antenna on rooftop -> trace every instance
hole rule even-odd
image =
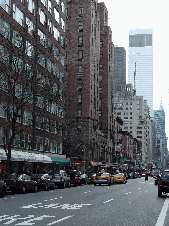
[[[134,83],[133,96],[136,96],[136,86],[135,82],[136,72],[136,63],[135,61],[135,65],[134,78]]]

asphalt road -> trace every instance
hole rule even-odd
[[[149,180],[145,182],[144,178],[130,179],[127,184],[118,184],[110,186],[105,185],[101,186],[85,185],[63,189],[59,189],[47,191],[40,191],[36,193],[32,193],[11,195],[5,195],[5,197],[0,199],[0,225],[27,225],[42,226],[55,225],[70,226],[74,225],[97,226],[109,225],[114,226],[169,226],[169,211],[168,207],[169,201],[169,196],[166,195],[161,198],[158,198],[157,193],[157,188],[154,184],[153,178],[149,178]]]

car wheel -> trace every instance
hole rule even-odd
[[[162,197],[162,191],[158,186],[158,197]]]
[[[4,197],[5,192],[5,188],[3,186],[1,193],[0,192],[0,197]]]
[[[34,189],[35,194],[38,190],[37,184]]]
[[[66,188],[65,187],[65,181],[62,185],[62,189]]]
[[[45,191],[48,191],[48,184],[45,184]]]
[[[94,183],[94,186],[96,186],[96,183]]]
[[[22,194],[26,194],[26,187],[24,185],[22,188]]]
[[[111,180],[108,184],[108,186],[111,186]]]
[[[67,188],[68,187],[69,189],[71,185],[69,180]]]

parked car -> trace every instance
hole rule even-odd
[[[78,171],[74,170],[66,170],[66,172],[70,178],[70,184],[75,185],[73,186],[81,185],[80,176],[78,173]]]
[[[59,186],[58,187],[63,189],[63,188],[67,187],[69,188],[71,184],[70,180],[70,176],[68,176],[66,172],[62,170],[58,171],[60,172],[55,173],[52,177],[52,179],[55,184],[55,186]]]
[[[0,197],[4,197],[4,195],[6,191],[6,183],[2,180],[0,180]]]
[[[158,188],[158,197],[161,197],[163,192],[165,194],[168,193],[169,193],[169,170],[164,170],[160,176],[159,175]]]
[[[6,190],[7,192],[10,191],[13,193],[17,193],[20,192],[25,194],[28,190],[30,190],[36,192],[37,192],[38,187],[37,182],[32,180],[31,177],[25,174],[18,175],[16,174],[12,174],[6,179],[4,179],[4,181],[6,184]]]
[[[55,185],[54,181],[53,181],[51,176],[47,174],[33,174],[31,177],[32,180],[37,182],[38,188],[38,189],[42,189],[47,191],[47,190],[51,189],[55,189]]]
[[[114,183],[125,183],[123,184],[127,183],[127,180],[124,174],[123,173],[119,173],[119,174],[114,175]]]
[[[98,173],[97,173],[95,178],[94,179],[94,186],[98,185],[97,184],[101,185],[102,184],[106,184],[110,186],[111,186],[113,182],[112,179],[112,175],[111,177],[110,173],[103,172],[105,173],[100,172]]]
[[[81,174],[80,176],[81,184],[86,184],[84,185],[89,184],[90,184],[90,180],[87,174]]]

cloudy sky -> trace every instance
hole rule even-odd
[[[158,110],[162,101],[164,108],[166,116],[166,132],[169,137],[169,74],[169,68],[168,70],[169,62],[169,25],[168,0],[163,0],[159,1],[155,0],[144,0],[140,1],[136,0],[104,0],[102,1],[98,0],[98,2],[104,2],[108,10],[109,24],[112,30],[112,40],[114,44],[126,49],[126,58],[127,56],[126,65],[127,68],[126,73],[126,77],[128,77],[128,54],[129,32],[130,29],[144,29],[153,28],[153,66],[154,98],[154,110]]]

